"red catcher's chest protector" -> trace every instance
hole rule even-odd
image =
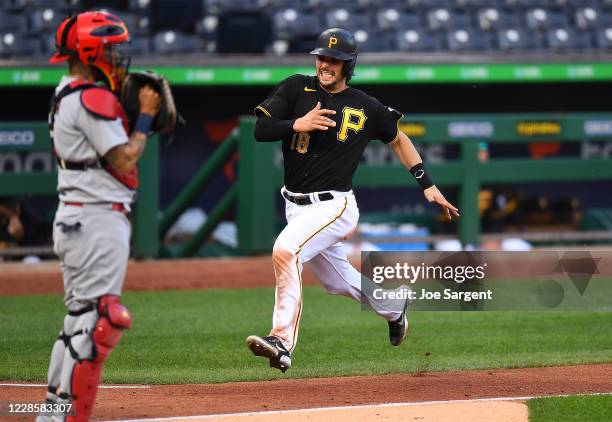
[[[80,100],[82,105],[90,114],[96,118],[106,120],[113,120],[120,118],[125,131],[129,134],[129,127],[125,111],[116,96],[109,90],[105,88],[88,81],[78,80],[69,84],[65,87],[56,95],[52,99],[49,117],[49,125],[52,141],[53,143],[53,134],[54,118],[60,106],[61,99],[70,94],[76,91],[80,91]],[[138,173],[137,167],[128,172],[122,173],[116,172],[103,156],[99,160],[100,166],[104,169],[122,184],[130,189],[135,190],[139,186]],[[67,162],[63,160],[59,160],[61,165],[74,170],[85,170],[91,166],[84,163]],[[54,151],[57,157],[57,153],[54,147]]]

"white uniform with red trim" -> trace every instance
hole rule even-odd
[[[127,216],[135,191],[126,185],[137,186],[137,175],[133,173],[113,176],[100,160],[114,147],[128,142],[127,123],[121,118],[122,108],[112,92],[72,77],[64,77],[56,89],[55,106],[51,116],[53,142],[59,165],[58,183],[59,203],[53,226],[54,249],[60,260],[65,291],[64,302],[68,310],[60,335],[53,346],[48,373],[47,403],[62,405],[73,404],[70,414],[53,415],[42,413],[37,417],[40,422],[65,419],[69,422],[84,422],[89,420],[104,362],[121,338],[123,330],[131,327],[131,314],[119,301],[129,258],[131,226]],[[67,86],[80,88],[66,94]]]
[[[85,170],[74,170],[64,169],[58,168],[58,190],[60,202],[55,218],[53,234],[55,251],[60,258],[64,275],[65,303],[69,310],[77,310],[106,294],[120,295],[129,256],[130,223],[125,213],[112,210],[112,204],[123,204],[128,211],[136,192],[125,186],[103,168],[89,168]],[[81,101],[82,91],[76,91],[61,99],[55,116],[53,130],[55,151],[60,161],[95,163],[114,147],[128,142],[128,135],[119,117],[113,120],[96,117],[84,107]],[[69,84],[79,79],[65,75],[56,89],[56,94]],[[78,229],[68,229],[78,224]],[[66,204],[84,204],[79,206]]]

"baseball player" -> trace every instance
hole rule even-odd
[[[347,85],[353,74],[357,57],[357,46],[353,36],[348,30],[333,28],[321,33],[311,54],[315,55],[316,76],[294,75],[282,81],[268,98],[255,108],[258,118],[255,129],[255,140],[262,142],[282,140],[284,163],[284,184],[281,193],[285,200],[287,224],[278,237],[273,248],[273,262],[276,284],[273,326],[268,337],[252,336],[247,337],[247,345],[255,355],[268,358],[271,366],[285,372],[291,365],[291,354],[295,349],[302,310],[301,272],[305,262],[330,294],[341,294],[360,302],[362,297],[361,275],[348,261],[340,242],[350,236],[357,226],[359,213],[352,187],[352,178],[364,149],[371,140],[378,139],[389,146],[422,187],[427,200],[441,205],[449,219],[458,215],[458,209],[448,202],[429,177],[418,153],[408,137],[397,128],[402,114],[363,92]],[[408,322],[405,313],[408,302],[407,298],[400,309],[370,303],[376,312],[388,321],[390,343],[395,346],[401,344],[407,332]]]
[[[41,413],[37,420],[87,421],[90,417],[105,360],[120,340],[124,329],[130,329],[132,322],[130,311],[119,301],[128,260],[131,228],[128,216],[138,183],[136,164],[143,152],[151,125],[160,105],[160,96],[151,88],[142,88],[139,93],[140,114],[130,134],[123,108],[116,95],[128,70],[129,57],[121,51],[121,45],[129,40],[128,29],[118,17],[108,13],[93,11],[66,18],[60,25],[56,35],[57,53],[50,59],[51,63],[69,62],[69,75],[63,77],[55,91],[49,116],[52,141],[59,166],[58,173],[59,203],[53,226],[54,249],[60,260],[65,291],[64,302],[68,311],[58,338],[52,348],[48,376],[47,408],[56,409],[61,414]]]

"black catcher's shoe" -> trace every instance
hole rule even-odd
[[[402,343],[405,338],[407,334],[408,328],[408,321],[406,315],[406,310],[411,300],[407,299],[406,300],[402,313],[398,319],[394,321],[388,321],[389,329],[389,337],[390,343],[394,346],[398,346]]]
[[[250,335],[246,340],[249,348],[255,356],[261,356],[270,359],[270,366],[278,369],[284,372],[291,367],[291,356],[290,354],[283,345],[280,339],[274,336],[258,337],[260,336]]]

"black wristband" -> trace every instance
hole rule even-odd
[[[427,173],[423,164],[424,163],[419,163],[414,166],[409,170],[410,172],[419,184],[422,189],[424,190],[434,185],[433,181],[431,179]]]

